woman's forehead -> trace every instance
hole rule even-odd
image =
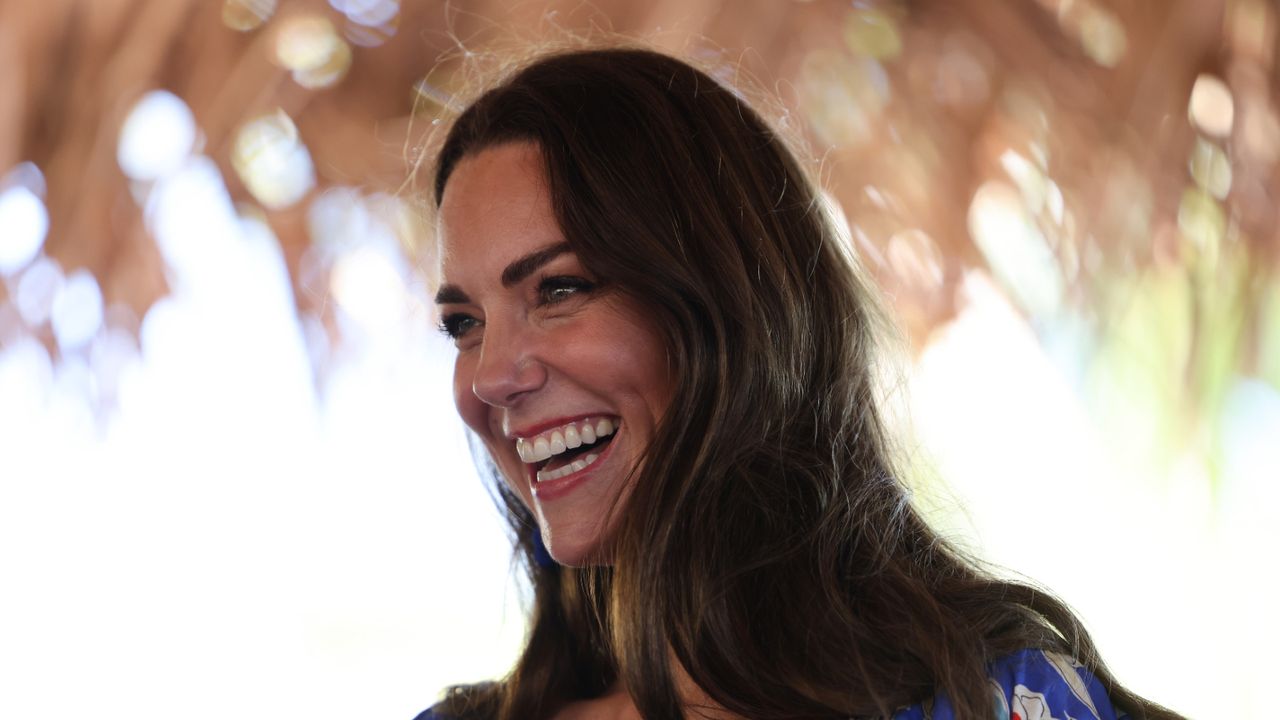
[[[459,162],[449,179],[442,199],[436,230],[438,274],[444,282],[453,282],[452,275],[470,275],[478,270],[486,275],[534,251],[565,242],[552,208],[540,152],[534,143],[514,142],[490,147],[469,155]]]
[[[448,221],[449,215],[463,212],[483,214],[516,203],[536,204],[541,203],[549,205],[545,167],[541,152],[535,143],[524,141],[513,141],[491,146],[469,153],[459,160],[450,174],[441,199],[441,220]]]

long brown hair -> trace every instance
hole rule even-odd
[[[535,591],[529,640],[512,673],[498,683],[452,688],[442,709],[455,717],[513,720],[544,719],[570,700],[595,697],[621,679],[644,717],[673,719],[686,713],[673,682],[673,657],[713,700],[734,713],[753,718],[884,716],[942,690],[960,717],[992,717],[986,665],[1000,655],[1031,647],[1067,653],[1084,663],[1106,686],[1114,704],[1137,718],[1177,717],[1123,688],[1107,671],[1082,625],[1063,603],[1028,585],[998,579],[936,535],[913,507],[896,470],[873,379],[878,318],[876,295],[859,274],[800,164],[775,132],[738,95],[682,61],[639,48],[556,53],[528,65],[478,98],[455,120],[438,155],[434,191],[436,204],[460,159],[506,141],[533,141],[542,150],[554,213],[569,243],[588,270],[643,303],[664,333],[677,388],[641,467],[611,544],[612,566],[578,570],[536,561],[531,516],[515,495],[496,483]]]

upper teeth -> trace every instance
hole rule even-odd
[[[516,450],[523,463],[534,463],[543,461],[571,449],[596,442],[598,438],[609,436],[615,432],[615,423],[609,418],[583,420],[561,426],[529,438],[516,438]]]

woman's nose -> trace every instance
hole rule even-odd
[[[482,401],[489,405],[497,407],[511,407],[525,395],[542,387],[546,380],[546,368],[536,356],[535,349],[527,333],[519,328],[507,327],[495,323],[486,326],[472,383],[472,392]]]

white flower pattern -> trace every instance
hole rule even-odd
[[[1047,700],[1044,694],[1032,691],[1023,685],[1019,684],[1014,689],[1011,707],[1011,720],[1061,720],[1053,717]]]
[[[1034,649],[1028,649],[998,659],[989,665],[990,686],[993,693],[993,720],[1125,720],[1126,716],[1115,711],[1103,687],[1084,666],[1068,656]],[[928,701],[904,708],[895,713],[893,720],[958,720],[949,700],[943,692]]]

